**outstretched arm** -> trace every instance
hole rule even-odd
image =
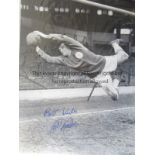
[[[45,39],[51,40],[52,41],[56,41],[61,43],[65,43],[66,45],[73,46],[78,46],[82,47],[80,46],[84,47],[83,46],[81,43],[74,39],[68,36],[61,34],[49,34],[47,35],[39,31],[35,31],[32,33],[36,33],[35,34],[40,36]]]
[[[71,46],[78,46],[83,47],[83,45],[78,41],[68,36],[60,34],[49,34],[48,37],[52,40],[54,40],[65,44]]]
[[[63,62],[61,57],[52,57],[47,54],[41,49],[40,50],[39,46],[37,46],[36,49],[37,54],[46,61],[50,63],[56,64],[63,65]]]

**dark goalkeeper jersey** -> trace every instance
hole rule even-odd
[[[98,55],[95,54],[88,49],[80,43],[77,41],[69,37],[62,35],[60,35],[61,37],[60,43],[64,43],[71,51],[71,55],[69,56],[61,56],[62,64],[63,64],[78,71],[79,71],[88,76],[91,78],[93,78],[99,74],[103,69],[105,65],[105,60],[104,56]],[[76,58],[75,54],[78,52],[79,52],[83,54],[83,57],[81,59],[77,58]]]

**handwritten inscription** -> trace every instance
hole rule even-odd
[[[50,132],[59,131],[65,131],[63,130],[68,129],[78,126],[78,123],[70,116],[73,114],[77,113],[77,109],[73,107],[69,108],[71,107],[67,108],[66,107],[62,108],[49,108],[45,109],[43,114],[45,118],[46,117],[53,117],[59,114],[61,116],[62,116],[63,119],[58,119],[52,123],[51,127],[50,128]],[[67,116],[65,115],[69,115],[69,118],[64,119],[63,116]]]
[[[68,108],[63,108],[62,114],[65,115],[70,115],[74,113],[77,113],[77,110],[73,107],[74,108],[69,109],[71,108],[66,109]]]
[[[70,115],[74,113],[77,113],[77,110],[73,107],[74,108],[69,108],[57,109],[53,109],[49,108],[45,109],[44,113],[44,117],[50,117],[55,116],[58,112],[62,113],[60,114],[64,116],[65,115]]]
[[[51,132],[54,131],[58,130],[63,131],[64,129],[71,128],[78,126],[78,123],[74,120],[72,119],[74,118],[70,118],[66,120],[60,119],[55,121],[52,125],[50,130]]]
[[[55,116],[56,114],[59,110],[60,109],[55,109],[47,108],[44,112],[44,117],[46,117]]]

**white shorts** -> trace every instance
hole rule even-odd
[[[117,56],[115,55],[111,56],[105,56],[106,62],[103,70],[101,71],[104,72],[112,72],[116,70],[117,66]]]
[[[93,79],[94,81],[103,86],[109,84],[113,83],[112,82],[112,79],[110,74],[108,73],[106,73],[106,75],[101,73],[99,74],[94,78]]]
[[[110,72],[112,72],[116,70],[117,66],[117,56],[115,55],[111,56],[105,56],[106,61],[105,66],[101,73],[99,74],[94,78],[93,79],[94,81],[99,83],[99,84],[103,86],[108,84],[112,84],[112,78],[110,74]]]

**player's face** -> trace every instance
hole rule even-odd
[[[59,47],[59,49],[60,53],[64,56],[70,56],[71,52],[71,51],[66,45],[62,43]]]

